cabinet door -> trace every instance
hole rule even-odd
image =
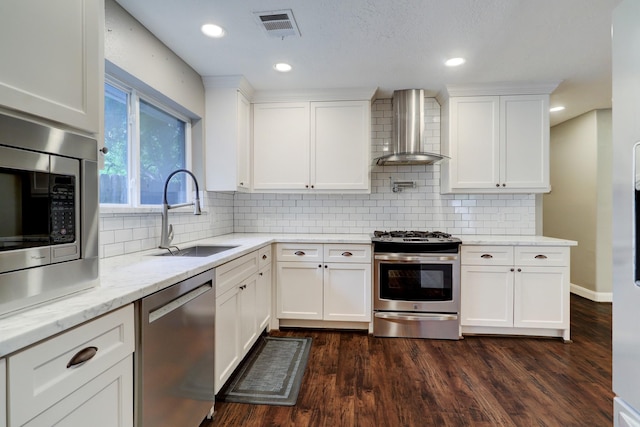
[[[239,339],[241,352],[240,353],[242,357],[246,354],[253,344],[257,335],[256,288],[257,277],[254,276],[244,282],[239,287],[238,297],[239,315]]]
[[[367,322],[371,321],[371,264],[364,264],[333,263],[324,265],[324,293],[323,320],[350,321],[356,321]]]
[[[54,425],[61,427],[91,426],[100,427],[133,427],[133,355],[129,356],[100,375],[73,393],[67,396],[34,418],[21,425],[25,427],[46,427]]]
[[[3,11],[0,15],[0,56],[2,63],[0,70],[0,105],[25,112],[93,133],[99,133],[104,74],[104,66],[102,42],[104,35],[104,2],[99,0],[62,0],[54,1],[10,0],[4,2]]]
[[[272,269],[270,265],[259,272],[256,285],[256,310],[258,329],[259,332],[263,330],[268,326],[271,316],[272,292]]]
[[[342,101],[338,102],[311,102],[311,184],[313,188],[320,190],[370,190],[369,172],[370,164],[370,111],[371,107],[369,101]]]
[[[231,374],[239,362],[239,352],[240,346],[239,339],[238,318],[239,314],[238,309],[238,289],[237,287],[230,290],[221,296],[217,296],[216,305],[215,330],[215,392],[217,393]]]
[[[513,327],[513,280],[514,274],[508,266],[485,266],[463,265],[461,269],[461,325],[468,326]]]
[[[501,171],[500,182],[507,189],[515,189],[532,188],[549,190],[549,118],[548,95],[525,95],[521,96],[500,96],[500,121],[501,125],[500,134]]]
[[[250,102],[238,91],[237,96],[237,182],[238,188],[247,190],[251,188],[251,161],[250,138]]]
[[[570,295],[569,284],[569,267],[519,267],[515,274],[514,307],[514,327],[565,329],[569,328],[569,299]]]
[[[253,188],[257,190],[296,190],[309,188],[309,102],[302,103],[269,103],[253,105]]]
[[[323,271],[321,263],[312,262],[277,262],[277,317],[284,319],[302,319],[321,320],[323,315]]]
[[[499,147],[500,140],[499,133],[499,117],[500,107],[499,96],[483,96],[479,97],[458,97],[450,99],[450,149],[451,157],[449,161],[449,178],[451,189],[476,189],[491,188],[495,189],[500,180],[499,169],[500,158]]]

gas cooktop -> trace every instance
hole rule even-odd
[[[410,242],[424,243],[435,242],[433,243],[448,242],[461,242],[461,240],[447,233],[439,231],[374,231],[372,241],[376,242],[395,242],[399,243],[403,242],[412,243]]]

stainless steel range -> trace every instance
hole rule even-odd
[[[449,339],[455,340],[459,339],[460,322],[459,318],[460,296],[460,249],[461,240],[443,232],[411,231],[375,231],[372,239],[374,250],[374,318],[373,335],[384,337],[403,337]]]

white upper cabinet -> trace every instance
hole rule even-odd
[[[294,103],[262,103],[253,105],[253,190],[304,190],[310,188],[309,176],[310,170],[309,155],[310,151],[309,114],[309,102],[298,102]]]
[[[211,191],[248,191],[251,187],[251,149],[250,142],[251,122],[249,97],[254,90],[242,76],[229,76],[227,77],[207,77],[203,79],[205,85],[206,119],[206,141],[205,145],[206,167],[206,190]]]
[[[276,96],[275,101],[263,96],[253,104],[253,191],[313,192],[338,193],[350,192],[359,193],[370,193],[371,97],[375,91],[348,92],[344,93],[305,97],[300,95],[291,98],[296,102],[288,102],[285,96]]]
[[[104,71],[103,45],[104,31],[104,0],[58,0],[54,1],[8,0],[2,9],[11,13],[0,13],[0,56],[2,63],[0,70],[0,106],[23,112],[67,125],[94,134],[99,133],[102,110]]]
[[[311,137],[310,182],[312,187],[318,190],[369,190],[370,144],[370,101],[340,101],[338,102],[311,102]]]
[[[522,90],[525,94],[506,95],[501,93],[519,92],[519,89],[501,90],[499,95],[488,95],[483,93],[492,89],[481,91],[482,95],[471,96],[475,91],[454,89],[448,92],[464,96],[452,96],[443,102],[442,117],[442,152],[452,158],[442,163],[442,193],[538,193],[550,191],[549,174],[549,93],[555,86],[541,85],[533,89],[529,88]],[[537,91],[546,93],[529,93]]]

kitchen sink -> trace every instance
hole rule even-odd
[[[237,246],[206,245],[197,245],[195,246],[187,247],[179,250],[172,247],[170,252],[168,251],[157,255],[159,256],[172,256],[195,257],[206,257],[230,250],[239,247]]]

